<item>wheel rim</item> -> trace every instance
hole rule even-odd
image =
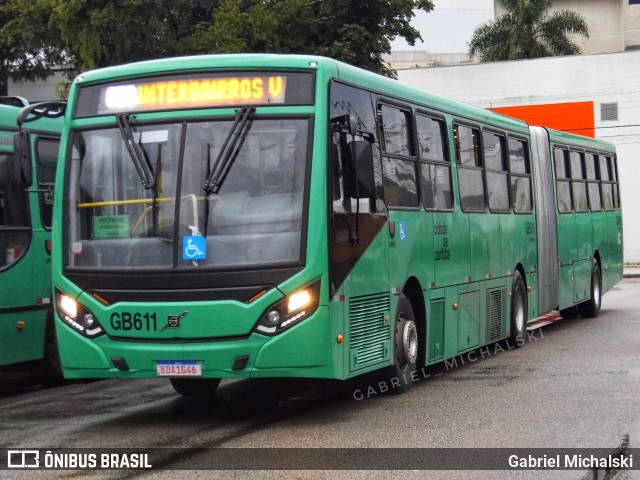
[[[416,363],[418,351],[418,342],[417,329],[415,323],[411,320],[407,320],[404,325],[402,337],[404,359],[406,365],[411,365]]]
[[[517,293],[515,300],[516,304],[515,305],[515,325],[518,332],[522,331],[524,324],[524,307],[521,293]]]
[[[600,281],[597,275],[594,279],[593,296],[595,305],[598,310],[600,309],[601,301],[601,290]]]

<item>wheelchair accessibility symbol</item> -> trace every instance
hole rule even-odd
[[[205,237],[201,236],[184,236],[183,239],[183,260],[202,260],[206,259],[206,241]]]
[[[399,222],[399,233],[400,241],[404,242],[405,241],[407,236],[406,233],[406,224],[404,221],[400,221],[402,222]]]

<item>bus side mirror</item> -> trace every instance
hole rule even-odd
[[[2,155],[0,158],[0,190],[6,190],[10,189],[12,185],[11,176],[11,159],[13,158],[9,155]]]
[[[353,163],[356,174],[357,184],[357,190],[359,198],[368,198],[373,199],[375,194],[374,169],[373,166],[373,151],[371,143],[367,141],[354,141],[351,145],[353,156]]]
[[[14,171],[16,176],[15,180],[23,187],[30,187],[32,184],[32,164],[31,145],[30,132],[23,130],[21,130],[14,135],[14,158],[15,164]]]

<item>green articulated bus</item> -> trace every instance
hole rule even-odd
[[[167,377],[182,395],[211,394],[222,378],[301,377],[345,379],[383,368],[397,391],[409,388],[415,370],[502,339],[522,345],[529,321],[556,308],[568,314],[598,315],[602,295],[620,279],[622,271],[622,231],[615,149],[605,142],[552,131],[414,89],[391,80],[327,58],[254,54],[178,58],[137,63],[85,73],[74,81],[65,118],[54,210],[53,277],[56,299],[56,329],[63,369],[66,378],[120,378]]]
[[[29,105],[26,100],[16,97],[2,97],[0,101],[0,370],[27,370],[37,374],[44,383],[57,383],[62,377],[57,354],[53,315],[51,272],[51,236],[54,180],[63,121],[64,105],[59,103]]]

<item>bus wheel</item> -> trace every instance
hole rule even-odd
[[[413,383],[412,374],[416,371],[417,365],[419,346],[419,339],[417,327],[413,310],[411,303],[406,296],[401,295],[398,304],[395,322],[394,347],[394,364],[390,371],[392,377],[390,388],[391,392],[397,394],[403,393],[409,389]]]
[[[43,359],[39,361],[36,370],[36,375],[41,384],[46,387],[54,387],[64,384],[64,379],[60,360],[54,323],[52,318],[48,318],[45,330],[44,353]]]
[[[600,268],[596,260],[594,260],[592,269],[591,278],[590,299],[580,304],[579,309],[581,313],[584,317],[589,317],[593,318],[598,317],[601,306],[601,297],[602,293],[601,284],[601,275]]]
[[[170,378],[171,385],[172,385],[176,392],[186,397],[205,397],[214,395],[220,383],[221,379],[211,378]]]
[[[524,344],[528,314],[528,310],[526,289],[522,277],[517,270],[513,277],[512,287],[511,308],[510,322],[511,326],[511,334],[509,338],[509,342],[514,348],[518,348]]]

